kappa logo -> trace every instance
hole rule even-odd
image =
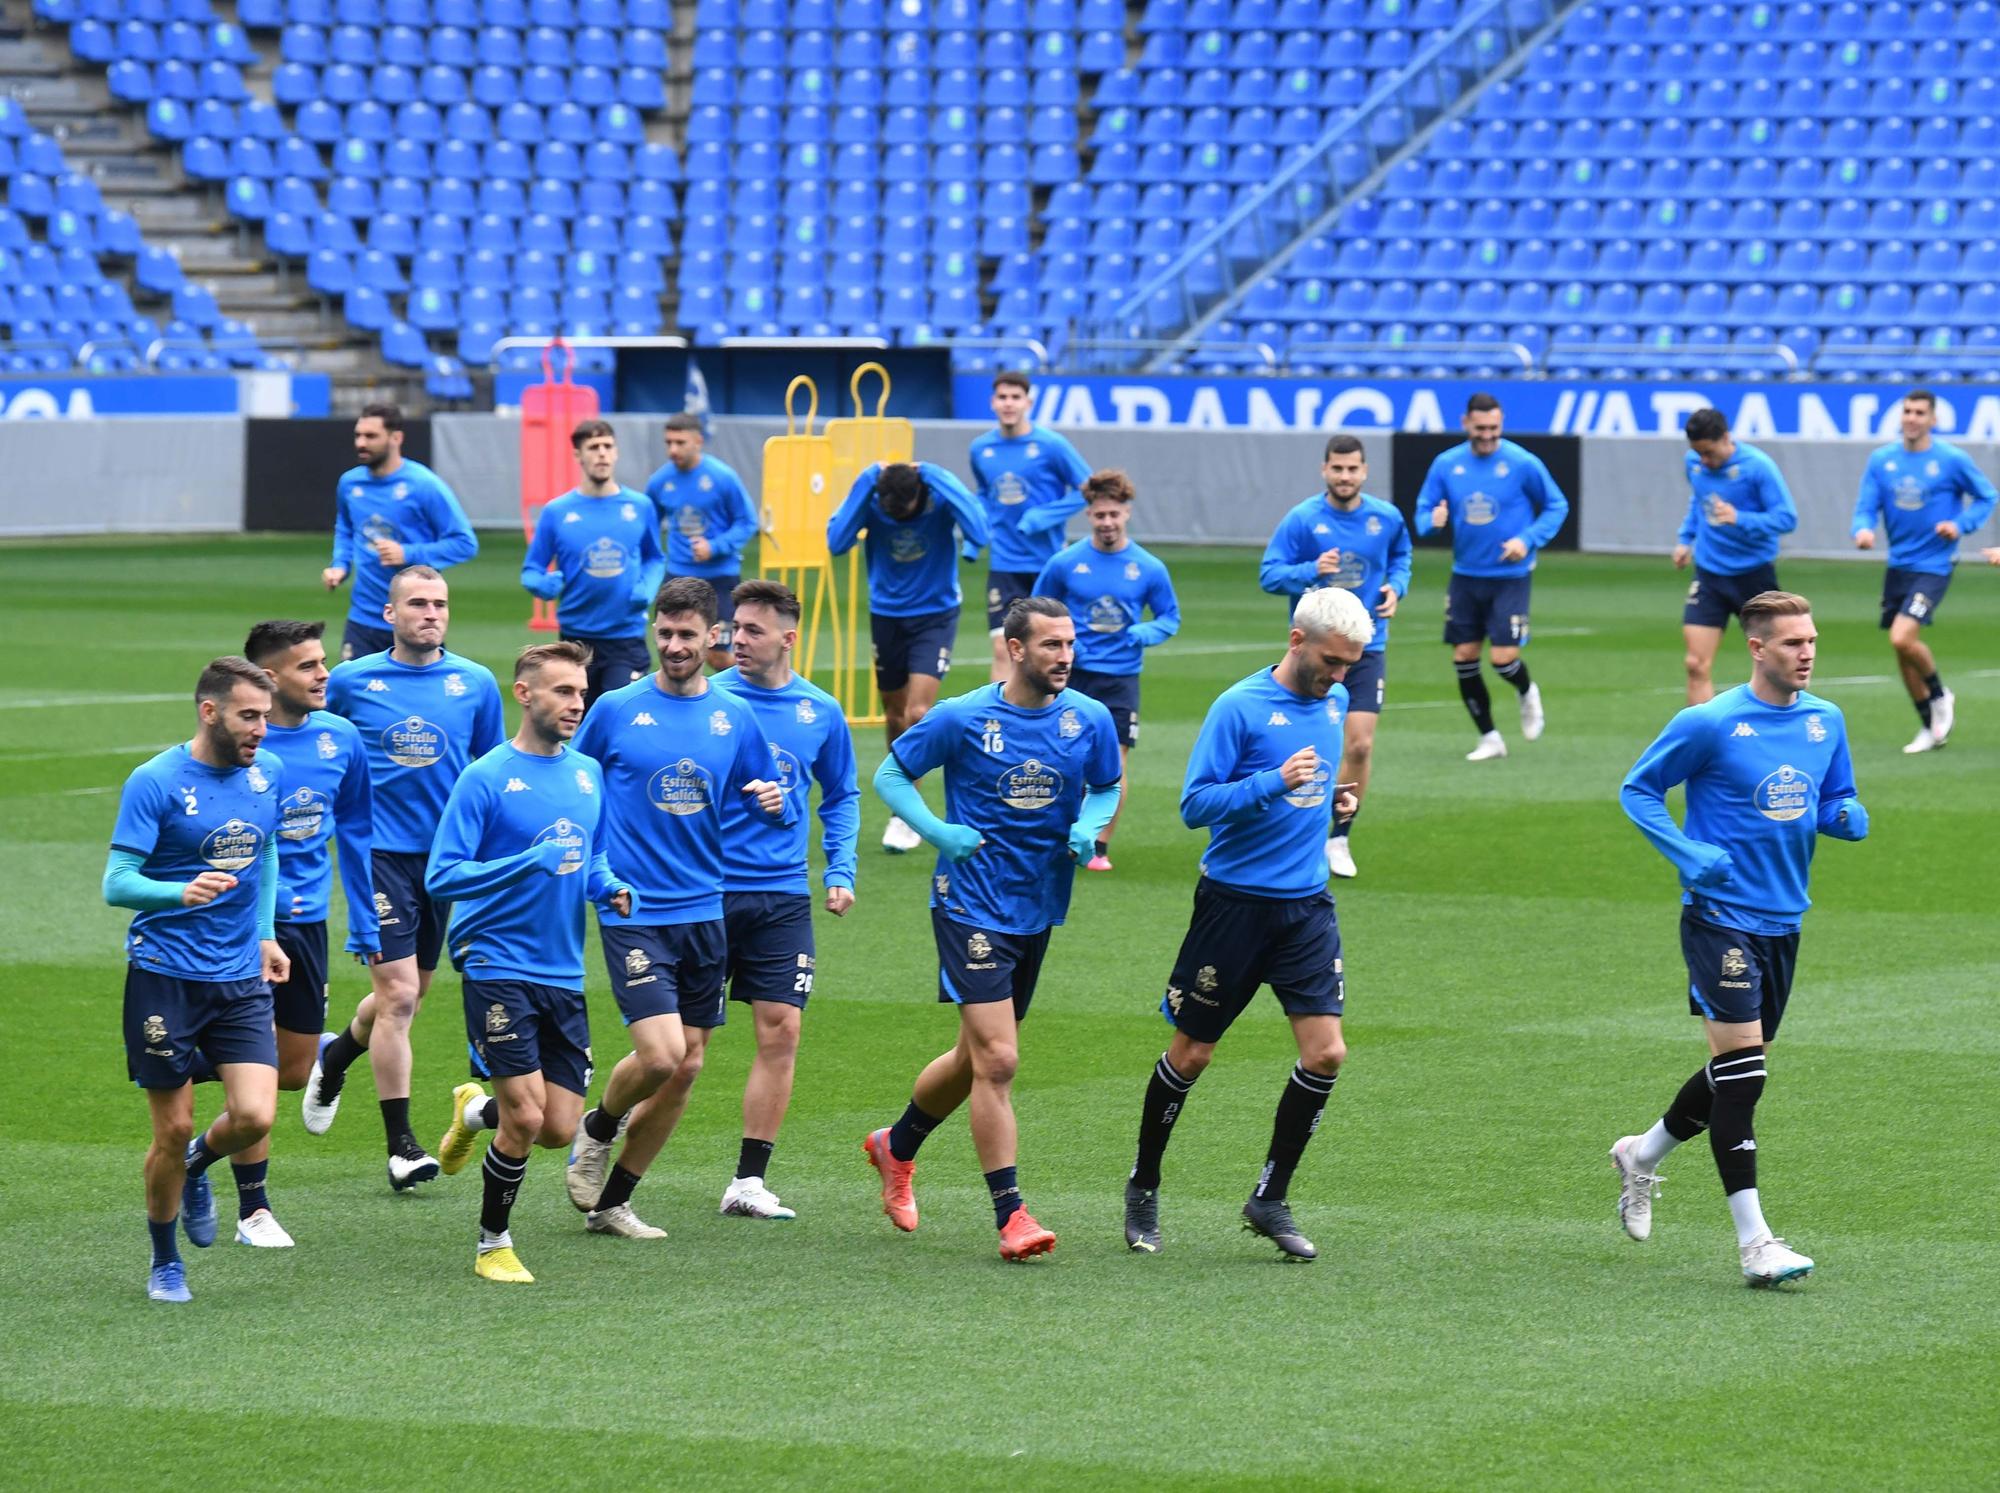
[[[575,774],[575,780],[579,792],[588,795],[595,795],[595,783],[586,770],[579,768]]]
[[[975,932],[967,939],[967,952],[970,959],[982,961],[988,959],[993,952],[993,948],[987,936],[982,932]]]
[[[644,950],[637,948],[629,949],[624,958],[624,968],[628,976],[643,975],[651,966],[652,962]]]
[[[1178,1017],[1184,1000],[1184,992],[1178,987],[1170,984],[1166,989],[1165,999],[1170,1011]]]
[[[364,688],[366,692],[377,693],[388,692],[390,688],[387,682],[379,678],[371,678]]]
[[[363,496],[363,491],[361,487],[357,485],[349,488],[346,494],[348,498],[358,500]]]
[[[269,780],[258,765],[253,763],[246,771],[246,780],[253,792],[261,794],[267,791],[271,785]]]
[[[711,735],[726,736],[732,731],[733,725],[726,711],[717,708],[709,718],[709,730]]]
[[[153,1044],[164,1042],[169,1032],[164,1020],[159,1014],[147,1015],[142,1025],[142,1034],[146,1043]]]
[[[579,523],[583,515],[573,510],[564,516],[563,521],[564,525]]]
[[[631,723],[634,726],[655,726],[656,722],[649,712],[641,710],[633,719]]]
[[[797,723],[808,725],[815,723],[817,719],[817,712],[811,700],[800,700],[797,704],[795,713]]]
[[[1454,465],[1452,469],[1452,476],[1463,476],[1467,470],[1464,465],[1462,463]]]
[[[1734,978],[1747,973],[1748,963],[1741,949],[1736,947],[1731,947],[1725,951],[1721,961],[1721,970],[1724,975]]]
[[[1826,740],[1827,732],[1820,716],[1816,713],[1807,715],[1805,719],[1805,729],[1808,742],[1818,743]]]
[[[1087,561],[1079,561],[1074,567],[1073,574],[1090,574],[1090,567]]]
[[[983,459],[992,459],[995,454],[995,448],[989,446],[982,449],[981,455]]]
[[[337,745],[330,732],[321,732],[317,739],[316,746],[317,754],[321,759],[330,760],[337,755]]]
[[[1733,1151],[1745,1151],[1754,1152],[1758,1149],[1754,1138],[1746,1138],[1729,1149]]]
[[[1291,722],[1286,714],[1279,710],[1273,710],[1266,726],[1289,726]]]
[[[196,790],[185,787],[178,788],[184,800],[184,814],[188,816],[199,815],[199,804]]]
[[[1756,737],[1759,733],[1747,722],[1738,722],[1731,733],[1733,738]]]
[[[518,778],[510,777],[503,788],[503,792],[508,793],[524,792],[529,791],[528,786],[524,781]]]
[[[1324,536],[1331,532],[1330,527],[1324,523],[1319,523],[1314,526],[1312,531],[1315,536]]]
[[[496,1034],[506,1030],[510,1023],[505,1007],[497,1002],[489,1005],[485,1017],[485,1028],[488,1034]]]
[[[455,697],[464,695],[468,688],[459,673],[454,672],[444,676],[443,687],[446,695]]]

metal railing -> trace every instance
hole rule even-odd
[[[1288,228],[1273,220],[1272,205],[1299,188],[1325,191],[1322,208],[1337,201],[1407,142],[1416,126],[1383,143],[1373,138],[1373,127],[1388,110],[1401,108],[1429,122],[1461,94],[1458,75],[1467,65],[1462,53],[1476,33],[1498,32],[1495,62],[1516,53],[1527,36],[1547,20],[1547,6],[1534,28],[1517,26],[1508,9],[1519,0],[1484,0],[1452,27],[1424,44],[1403,68],[1370,91],[1361,104],[1296,154],[1259,189],[1204,231],[1116,307],[1108,324],[1101,319],[1084,323],[1089,341],[1101,341],[1140,321],[1156,296],[1178,290],[1177,326],[1187,326],[1209,306],[1231,298],[1245,281],[1238,264],[1260,268],[1296,238],[1297,221]],[[1212,259],[1222,285],[1201,303],[1190,282],[1191,272]],[[1431,94],[1418,101],[1418,84],[1429,81]]]

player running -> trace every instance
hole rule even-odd
[[[646,641],[647,608],[664,578],[666,559],[659,542],[657,511],[648,497],[618,483],[615,476],[618,454],[615,432],[606,421],[583,420],[572,430],[572,446],[582,476],[577,487],[542,508],[521,571],[522,586],[535,596],[558,603],[561,639],[583,643],[590,655],[587,707],[598,695],[640,679],[649,671]]]
[[[729,998],[750,1005],[756,1047],[743,1098],[743,1132],[736,1175],[721,1198],[723,1215],[786,1220],[796,1216],[766,1185],[774,1145],[791,1097],[803,1013],[814,984],[816,952],[808,876],[808,777],[820,784],[826,910],[843,917],[853,905],[859,829],[859,796],[852,739],[839,701],[791,669],[801,618],[801,603],[788,586],[755,578],[736,587],[735,666],[711,680],[749,705],[773,747],[778,783],[797,808],[796,823],[782,827],[735,797],[724,796],[720,804]]]
[[[1129,1250],[1153,1254],[1162,1247],[1158,1212],[1161,1162],[1174,1123],[1220,1039],[1266,983],[1292,1025],[1298,1057],[1279,1102],[1266,1162],[1242,1214],[1246,1228],[1273,1241],[1285,1260],[1310,1261],[1317,1250],[1294,1221],[1287,1199],[1292,1175],[1318,1126],[1346,1055],[1340,1022],[1345,1002],[1340,938],[1333,898],[1327,893],[1324,841],[1332,812],[1352,808],[1350,787],[1333,779],[1349,700],[1341,679],[1364,655],[1376,625],[1363,603],[1345,587],[1308,591],[1295,608],[1285,657],[1226,690],[1210,708],[1190,757],[1181,802],[1184,823],[1211,831],[1190,921],[1160,1008],[1176,1031],[1146,1087],[1136,1162],[1125,1187],[1125,1236]]]
[[[129,1077],[147,1096],[153,1137],[144,1162],[146,1209],[153,1250],[147,1289],[150,1300],[181,1303],[191,1299],[175,1235],[177,1220],[194,1246],[208,1248],[217,1234],[209,1167],[223,1155],[236,1156],[267,1138],[274,1117],[277,1065],[270,989],[290,977],[288,959],[274,932],[282,768],[276,756],[261,749],[272,699],[266,672],[240,657],[222,657],[205,667],[195,689],[199,730],[190,742],[167,749],[132,771],[123,787],[102,885],[106,904],[136,911],[128,936],[122,1019]],[[204,1132],[194,1132],[193,1082],[211,1076],[223,1083],[225,1109]]]
[[[874,667],[890,747],[935,705],[942,679],[949,671],[961,600],[953,530],[969,545],[984,545],[987,531],[981,505],[950,472],[929,463],[874,464],[860,472],[840,509],[829,519],[827,543],[835,557],[851,550],[864,532]],[[894,854],[917,849],[922,839],[911,827],[892,814],[881,845]]]
[[[395,639],[389,650],[344,662],[333,670],[327,689],[328,708],[355,724],[366,750],[374,801],[372,879],[383,956],[373,969],[373,987],[344,1031],[326,1034],[302,1096],[302,1117],[308,1133],[324,1134],[333,1124],[349,1067],[365,1050],[369,1055],[385,1130],[390,1186],[399,1192],[436,1177],[439,1165],[416,1140],[409,1119],[411,1072],[410,1026],[433,979],[450,909],[425,890],[424,869],[440,814],[460,773],[504,740],[502,705],[496,681],[486,667],[445,649],[450,596],[444,579],[429,566],[412,566],[391,582],[387,611]]]
[[[736,471],[718,459],[704,454],[703,426],[699,416],[683,413],[669,416],[664,427],[668,460],[649,478],[646,490],[667,530],[667,578],[696,577],[708,580],[717,597],[717,629],[706,642],[708,667],[719,671],[731,665],[732,604],[728,600],[741,576],[742,552],[759,530],[757,513]]]
[[[1858,549],[1874,549],[1879,530],[1886,530],[1888,557],[1881,606],[1881,626],[1886,629],[1904,682],[1920,718],[1920,731],[1902,750],[1910,755],[1945,746],[1954,722],[1955,698],[1942,682],[1931,648],[1923,641],[1922,630],[1931,626],[1951,579],[1960,539],[1983,525],[2000,494],[1963,449],[1934,438],[1935,395],[1919,388],[1904,396],[1901,408],[1901,441],[1875,450],[1862,479],[1853,519],[1853,536]],[[1984,557],[2000,564],[2000,551],[1987,550]]]
[[[639,1219],[629,1205],[634,1189],[678,1123],[703,1062],[709,1037],[726,1019],[723,800],[755,805],[751,812],[787,829],[799,822],[799,804],[780,784],[771,743],[740,695],[714,688],[702,673],[703,649],[716,620],[714,590],[705,579],[685,577],[668,580],[652,607],[659,672],[601,697],[586,717],[575,746],[602,766],[607,798],[605,833],[610,856],[634,888],[629,911],[599,914],[600,935],[614,995],[630,1032],[633,1050],[616,1065],[597,1106],[584,1115],[568,1161],[565,1188],[593,1232],[652,1239],[664,1233]],[[611,1149],[629,1117],[629,1129],[614,1166]]]
[[[1135,489],[1124,472],[1109,469],[1089,476],[1083,488],[1092,535],[1059,551],[1043,568],[1033,587],[1033,594],[1060,599],[1068,607],[1076,630],[1076,661],[1068,686],[1099,701],[1110,711],[1124,763],[1139,740],[1140,677],[1144,651],[1177,634],[1181,622],[1177,599],[1165,563],[1127,537]],[[1115,809],[1084,868],[1101,873],[1114,869],[1107,853],[1119,819]],[[1140,620],[1149,609],[1152,620]]]
[[[1412,580],[1411,542],[1407,523],[1394,504],[1364,492],[1367,470],[1365,451],[1358,437],[1337,433],[1326,442],[1321,473],[1325,494],[1302,501],[1281,520],[1263,556],[1259,574],[1261,589],[1287,598],[1289,612],[1306,593],[1329,585],[1351,591],[1375,617],[1374,635],[1362,657],[1343,677],[1348,699],[1339,781],[1353,784],[1353,812],[1336,811],[1325,851],[1330,873],[1346,879],[1358,875],[1349,842],[1352,824],[1366,796],[1372,769],[1372,749],[1386,690],[1386,648],[1392,619]]]
[[[1808,692],[1817,637],[1807,600],[1776,590],[1748,599],[1740,614],[1752,661],[1751,681],[1681,711],[1637,761],[1620,790],[1625,812],[1677,870],[1682,887],[1681,943],[1686,962],[1690,1011],[1703,1017],[1711,1059],[1690,1077],[1650,1131],[1620,1138],[1609,1153],[1620,1178],[1619,1214],[1626,1233],[1636,1241],[1649,1238],[1659,1166],[1675,1146],[1706,1131],[1736,1230],[1742,1273],[1752,1286],[1773,1285],[1809,1274],[1815,1262],[1773,1235],[1760,1210],[1753,1117],[1767,1079],[1767,1056],[1789,999],[1803,915],[1809,906],[1808,874],[1818,835],[1858,841],[1868,833],[1868,815],[1857,797],[1842,714],[1832,703]],[[1666,805],[1668,792],[1685,784],[1685,826],[1675,824]]]
[[[1797,508],[1778,467],[1763,451],[1733,440],[1727,418],[1713,408],[1692,412],[1684,429],[1690,448],[1684,458],[1692,497],[1671,555],[1676,570],[1695,564],[1683,614],[1688,704],[1699,705],[1714,695],[1713,663],[1727,624],[1750,598],[1779,588],[1775,567],[1780,537],[1797,527]]]
[[[333,554],[320,579],[332,591],[351,576],[354,584],[341,649],[341,661],[388,650],[393,640],[384,613],[391,579],[406,567],[424,565],[440,570],[472,560],[478,552],[478,540],[450,487],[431,468],[402,456],[403,416],[393,403],[366,405],[354,426],[355,451],[360,464],[341,475],[336,488]]]
[[[994,376],[991,405],[997,424],[972,441],[969,463],[986,522],[986,540],[965,536],[964,556],[973,561],[982,545],[990,544],[986,615],[992,644],[992,681],[1005,682],[1011,668],[1010,655],[1002,625],[1014,600],[1034,593],[1034,580],[1062,543],[1066,519],[1085,506],[1078,490],[1090,474],[1090,467],[1061,434],[1030,422],[1031,386],[1027,375],[1017,371],[1003,371]]]
[[[351,722],[325,709],[328,670],[321,622],[271,621],[255,625],[245,642],[244,655],[270,676],[273,702],[262,747],[280,760],[284,787],[277,833],[279,888],[274,936],[289,960],[289,978],[273,988],[279,1090],[300,1091],[307,1083],[327,1017],[329,965],[327,922],[333,876],[332,846],[337,836],[349,931],[344,949],[366,965],[380,960],[380,938],[371,882],[373,802],[368,765],[360,737]],[[238,1154],[233,1163],[239,1180],[237,1242],[264,1247],[292,1247],[293,1240],[272,1214],[264,1186],[269,1150],[268,1137]]]
[[[523,714],[515,736],[469,765],[451,790],[427,864],[425,884],[430,897],[453,906],[450,942],[454,966],[461,972],[466,1035],[493,1079],[494,1097],[470,1081],[453,1091],[452,1118],[438,1149],[442,1169],[455,1174],[467,1161],[479,1130],[494,1131],[482,1167],[484,1186],[475,1271],[481,1278],[518,1284],[534,1280],[515,1254],[508,1223],[532,1147],[561,1148],[571,1143],[592,1073],[583,961],[586,900],[622,914],[631,911],[631,892],[613,874],[604,849],[602,776],[597,763],[566,745],[583,719],[590,658],[586,645],[565,641],[526,647],[516,659],[513,695]]]
[[[1072,669],[1076,632],[1066,607],[1051,598],[1032,596],[1016,602],[1004,623],[1011,667],[1008,679],[941,703],[894,744],[873,782],[891,808],[939,850],[929,905],[940,963],[939,1000],[958,1006],[958,1042],[922,1070],[902,1118],[867,1135],[863,1149],[880,1174],[883,1209],[897,1229],[914,1232],[919,1220],[910,1180],[923,1139],[969,1098],[973,1140],[993,1203],[1002,1259],[1021,1260],[1054,1249],[1057,1237],[1028,1214],[1018,1182],[1016,1125],[1010,1093],[1018,1062],[1018,1028],[1028,1012],[1053,927],[1064,920],[1077,862],[1087,859],[1118,803],[1121,760],[1109,710],[1066,686]],[[917,778],[943,768],[946,819],[932,815],[915,785]]]
[[[1503,415],[1496,397],[1476,392],[1468,401],[1463,424],[1468,440],[1441,453],[1431,464],[1416,503],[1418,536],[1453,525],[1454,561],[1446,598],[1444,641],[1451,646],[1461,695],[1481,737],[1466,761],[1505,758],[1508,747],[1493,721],[1490,698],[1480,668],[1480,643],[1485,640],[1494,670],[1520,692],[1523,737],[1534,742],[1544,731],[1545,716],[1538,686],[1532,681],[1521,653],[1529,640],[1532,576],[1538,552],[1556,537],[1569,511],[1568,501],[1541,460],[1516,443],[1502,439]]]

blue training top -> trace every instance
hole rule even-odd
[[[560,626],[566,636],[590,639],[643,638],[647,632],[649,609],[665,574],[666,559],[660,545],[656,509],[644,495],[622,486],[615,495],[591,498],[574,489],[542,508],[521,571],[522,585],[534,595],[558,602]]]
[[[1981,526],[1992,512],[2000,495],[1975,462],[1959,447],[1934,439],[1926,452],[1908,452],[1897,442],[1874,451],[1862,479],[1852,525],[1854,533],[1866,528],[1885,530],[1889,566],[1931,574],[1948,574],[1955,562],[1959,541],[1938,536],[1936,525],[1949,520],[1958,526],[1961,538]]]
[[[1692,546],[1695,565],[1701,570],[1724,575],[1741,574],[1775,561],[1781,536],[1797,527],[1797,508],[1780,471],[1768,455],[1747,444],[1737,443],[1732,459],[1720,470],[1710,470],[1692,449],[1683,454],[1691,495],[1689,507],[1677,535],[1677,543]],[[1732,523],[1718,523],[1714,516],[1717,501],[1732,504],[1737,513]]]
[[[385,628],[384,613],[390,581],[398,569],[422,563],[440,570],[472,560],[478,552],[478,540],[457,498],[442,478],[424,464],[406,459],[390,474],[378,478],[364,465],[345,471],[337,483],[332,565],[346,569],[352,586],[348,619],[379,630]],[[377,539],[393,539],[402,545],[405,554],[400,566],[384,566],[369,546]]]
[[[268,726],[263,748],[281,759],[284,789],[278,833],[280,882],[275,914],[278,922],[322,923],[329,917],[333,874],[331,847],[338,837],[340,874],[348,908],[347,953],[371,953],[380,951],[378,916],[374,905],[371,869],[373,841],[373,794],[368,763],[360,736],[351,722],[327,710],[311,711],[299,727]]]
[[[1104,552],[1088,539],[1062,548],[1041,570],[1032,593],[1062,601],[1069,609],[1076,630],[1075,667],[1107,675],[1132,676],[1142,672],[1143,651],[1177,634],[1181,620],[1177,599],[1165,563],[1130,540],[1118,551]],[[1140,620],[1147,609],[1152,611],[1152,621]]]
[[[826,886],[854,887],[860,822],[860,798],[851,732],[838,700],[795,672],[785,686],[772,690],[754,684],[733,667],[711,677],[712,684],[741,698],[753,711],[771,743],[781,785],[797,805],[797,820],[788,826],[774,823],[744,800],[725,796],[722,805],[724,886],[726,891],[807,892],[810,823],[807,811],[808,775],[819,783]]]
[[[690,471],[683,472],[669,460],[649,478],[646,489],[667,532],[665,550],[669,574],[708,578],[740,574],[743,550],[758,531],[758,515],[736,471],[713,456],[704,455]],[[692,541],[704,537],[711,547],[711,557],[703,562],[693,558]]]
[[[1382,586],[1388,585],[1399,599],[1408,593],[1412,572],[1411,540],[1406,520],[1391,502],[1363,493],[1354,509],[1344,511],[1322,493],[1299,503],[1280,521],[1264,553],[1258,574],[1262,590],[1287,597],[1288,613],[1305,593],[1331,585],[1352,591],[1374,619],[1374,632],[1366,652],[1384,652],[1390,632],[1390,619],[1376,615]],[[1322,576],[1317,569],[1319,555],[1330,549],[1339,551],[1338,569]]]
[[[930,463],[919,463],[927,496],[917,515],[908,521],[893,520],[881,506],[875,491],[880,464],[868,466],[857,477],[845,501],[828,522],[827,541],[830,552],[837,556],[851,550],[863,531],[871,613],[886,617],[914,617],[955,609],[961,603],[954,526],[973,544],[984,544],[987,532],[980,504],[951,473]]]
[[[970,467],[986,519],[992,569],[1035,575],[1062,544],[1066,519],[1086,506],[1079,489],[1092,470],[1066,438],[1041,425],[1031,425],[1021,436],[1005,437],[996,425],[975,438],[970,448]]]
[[[1416,503],[1416,532],[1420,536],[1432,533],[1431,512],[1438,500],[1448,501],[1453,538],[1455,573],[1472,577],[1499,578],[1527,575],[1534,569],[1537,553],[1557,536],[1570,508],[1566,498],[1540,459],[1516,443],[1503,439],[1490,457],[1475,456],[1468,441],[1449,448],[1432,461]],[[1527,556],[1517,561],[1502,560],[1501,549],[1509,538],[1521,538],[1527,546]]]

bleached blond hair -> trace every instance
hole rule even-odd
[[[1293,626],[1309,638],[1337,634],[1352,642],[1365,645],[1373,639],[1374,622],[1360,600],[1351,592],[1339,587],[1327,586],[1308,592],[1301,598],[1293,614]]]

